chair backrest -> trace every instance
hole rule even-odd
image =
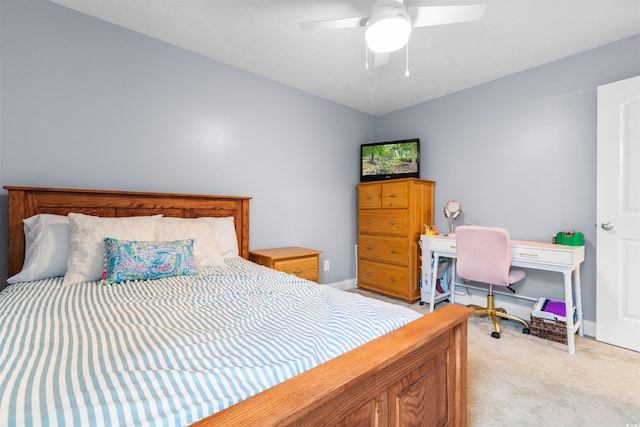
[[[469,280],[503,286],[509,286],[509,275],[512,258],[510,235],[506,229],[494,227],[472,226],[458,226],[455,231],[457,254],[456,271],[459,277]]]

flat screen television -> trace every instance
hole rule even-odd
[[[416,138],[393,141],[370,143],[361,145],[361,182],[402,178],[420,178],[420,140]]]

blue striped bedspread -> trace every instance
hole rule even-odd
[[[231,258],[226,267],[205,269],[200,275],[112,285],[104,285],[94,282],[64,287],[60,278],[12,285],[0,293],[0,426],[95,426],[186,425],[221,410],[418,318],[419,314],[405,307],[382,302],[307,281],[257,265],[240,258]]]

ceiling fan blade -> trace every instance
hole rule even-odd
[[[487,6],[485,5],[459,5],[455,6],[439,6],[409,7],[410,12],[416,11],[413,20],[413,27],[420,27],[477,21],[481,19]]]
[[[374,67],[379,67],[388,64],[391,54],[392,53],[386,53],[374,52]]]
[[[364,27],[366,24],[369,18],[368,16],[364,17],[344,18],[340,19],[326,20],[306,22],[299,23],[300,28],[303,30],[334,29],[351,28]]]

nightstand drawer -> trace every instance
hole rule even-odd
[[[280,261],[276,261],[273,268],[279,271],[294,275],[312,281],[318,281],[319,274],[317,257],[309,257],[307,258],[303,258]]]
[[[250,261],[271,268],[309,280],[319,283],[319,255],[323,252],[318,250],[299,247],[283,247],[281,248],[276,248],[250,251]]]

